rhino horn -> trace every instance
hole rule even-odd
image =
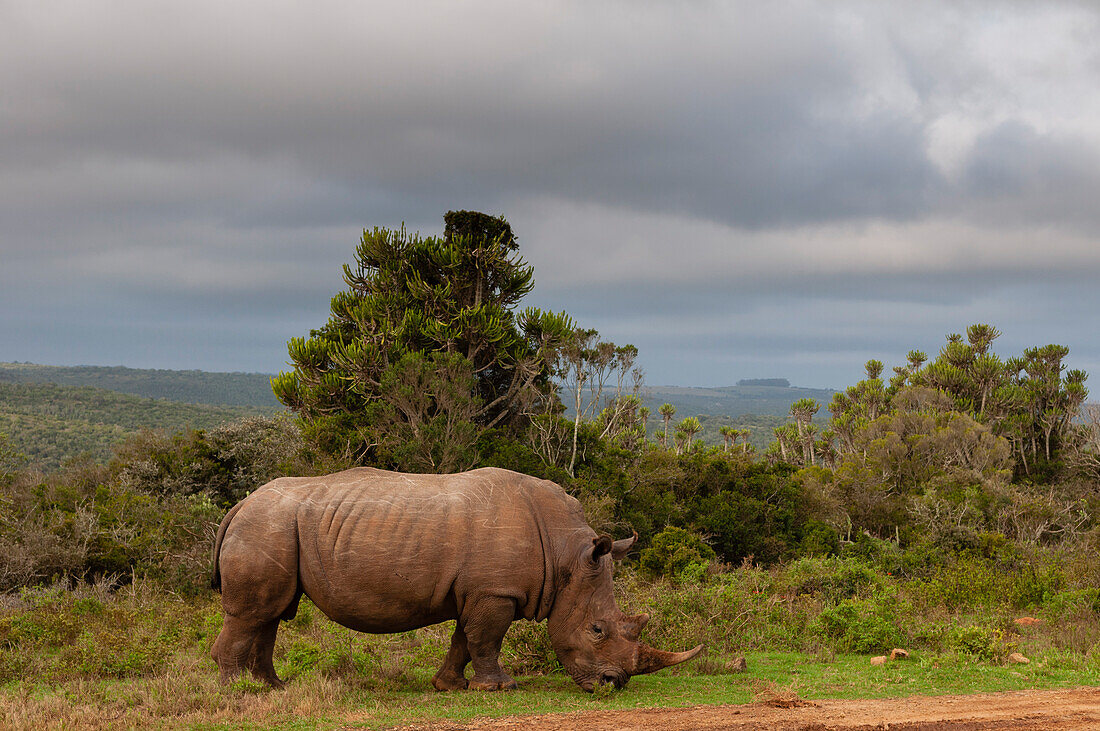
[[[690,660],[700,654],[704,648],[702,644],[688,651],[675,653],[655,649],[639,642],[631,675],[646,674]]]
[[[648,622],[650,618],[649,614],[644,613],[639,615],[624,617],[621,623],[621,631],[626,638],[633,641],[637,641],[642,631]]]

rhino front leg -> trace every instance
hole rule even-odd
[[[471,659],[465,634],[460,623],[456,623],[449,650],[443,664],[431,681],[436,690],[444,691],[466,689],[468,684],[464,676],[464,672]]]
[[[285,687],[284,683],[277,676],[273,663],[273,652],[280,620],[276,619],[262,626],[254,639],[248,661],[248,667],[255,678],[275,688]]]
[[[515,616],[516,605],[513,599],[499,597],[488,597],[477,601],[464,612],[464,617],[459,620],[466,636],[468,649],[475,673],[468,683],[470,689],[491,691],[517,688],[515,680],[505,673],[499,662],[500,647],[506,632]]]

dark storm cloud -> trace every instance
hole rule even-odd
[[[736,13],[709,6],[650,6],[639,12],[625,4],[586,9],[562,5],[557,27],[535,31],[541,12],[518,17],[512,42],[477,36],[477,13],[463,19],[474,34],[473,43],[430,45],[438,33],[400,16],[392,34],[361,21],[342,28],[336,16],[282,31],[265,44],[254,29],[240,38],[229,32],[248,16],[213,10],[207,20],[229,24],[222,32],[153,9],[129,18],[86,18],[92,29],[60,24],[57,47],[14,40],[9,56],[24,53],[22,81],[9,78],[42,112],[10,114],[4,135],[10,175],[35,170],[42,185],[76,205],[73,214],[108,203],[113,181],[151,180],[152,187],[125,212],[143,215],[186,198],[223,215],[217,200],[202,200],[208,176],[193,177],[190,196],[182,190],[195,167],[231,167],[229,179],[215,188],[233,187],[240,221],[262,220],[274,206],[251,202],[247,177],[263,192],[273,174],[305,189],[290,205],[300,215],[353,221],[376,201],[384,218],[403,206],[443,206],[458,193],[481,199],[507,192],[570,197],[652,210],[674,210],[753,226],[860,215],[911,214],[921,209],[934,174],[921,152],[921,127],[916,121],[886,111],[855,121],[838,108],[864,94],[836,23],[819,8],[800,15],[742,7]],[[61,181],[74,162],[109,185],[96,196],[81,180]],[[158,38],[146,36],[157,21],[176,24]],[[543,34],[532,50],[522,42],[524,31]],[[183,179],[159,176],[180,168]]]
[[[1054,313],[1059,290],[1081,297],[1100,274],[1099,164],[1100,12],[1087,4],[817,3],[379,3],[212,3],[111,5],[13,2],[0,5],[0,308],[0,358],[275,371],[285,359],[285,340],[321,323],[363,226],[398,226],[437,234],[446,209],[469,208],[507,215],[536,271],[536,304],[570,311],[616,340],[639,342],[656,380],[674,380],[676,353],[698,355],[695,382],[719,383],[737,362],[804,368],[818,386],[847,374],[845,363],[902,331],[936,341],[974,318],[1017,318],[1009,291],[1044,298],[1034,309]]]

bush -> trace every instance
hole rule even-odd
[[[882,588],[882,577],[867,565],[855,559],[828,558],[822,559],[802,558],[789,565],[785,574],[785,579],[793,594],[810,594],[828,602],[833,603],[852,598],[871,588]]]
[[[250,417],[210,430],[192,430],[168,436],[155,432],[144,432],[130,439],[119,448],[112,463],[121,485],[157,495],[181,495],[204,494],[223,507],[230,507],[259,486],[279,476],[302,473],[310,468],[301,461],[304,443],[297,425],[287,416],[272,417]]]
[[[716,558],[715,552],[699,537],[681,528],[668,527],[654,538],[650,546],[641,552],[640,563],[643,573],[651,577],[665,577],[678,581],[686,571],[690,576],[701,576],[710,562]]]
[[[205,495],[158,497],[112,482],[108,469],[80,462],[61,473],[45,477],[25,472],[0,488],[0,591],[54,581],[92,581],[107,576],[114,585],[128,582],[134,575],[160,580],[180,592],[194,594],[207,586],[213,532],[223,514]]]
[[[1003,657],[1011,653],[1015,648],[1014,644],[1007,641],[1002,630],[987,625],[967,625],[953,628],[948,634],[947,640],[949,648],[955,651],[988,661]]]
[[[1067,620],[1075,620],[1086,616],[1095,619],[1100,613],[1100,588],[1090,587],[1090,588],[1070,590],[1057,593],[1051,596],[1044,609],[1050,620],[1055,622]]]
[[[885,652],[904,643],[904,636],[899,627],[900,623],[898,603],[895,594],[885,591],[877,591],[869,599],[848,599],[822,612],[814,628],[820,636],[834,642],[837,650],[844,652],[866,653]]]

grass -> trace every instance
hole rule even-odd
[[[222,688],[208,651],[220,627],[220,611],[214,595],[185,600],[143,582],[111,593],[108,585],[27,589],[16,595],[0,595],[0,728],[197,728],[210,729],[309,728],[387,728],[407,723],[605,709],[688,706],[788,698],[869,698],[1100,685],[1100,648],[1096,644],[1090,595],[1063,600],[1049,622],[1014,632],[1009,615],[924,611],[918,628],[897,630],[913,654],[909,659],[872,667],[868,655],[844,652],[852,632],[876,635],[891,615],[875,608],[872,590],[853,611],[842,634],[811,618],[826,610],[853,605],[840,594],[829,600],[787,591],[791,582],[783,575],[747,568],[723,580],[699,587],[646,584],[628,575],[619,583],[624,602],[653,609],[654,618],[646,634],[652,643],[679,650],[698,639],[708,641],[709,653],[687,665],[632,679],[625,691],[588,695],[557,671],[543,625],[514,623],[505,644],[504,664],[516,674],[521,690],[507,693],[435,693],[428,684],[449,643],[448,624],[395,635],[364,635],[336,626],[305,600],[297,618],[282,626],[276,650],[276,670],[291,683],[285,691],[272,691],[246,678]],[[918,621],[896,589],[881,604],[900,615],[902,625]],[[1005,661],[1009,651],[1023,651],[1033,662],[1018,666]],[[735,656],[747,657],[748,672],[729,674]]]
[[[635,677],[626,689],[602,697],[583,693],[564,675],[519,676],[519,691],[487,694],[473,692],[437,693],[430,688],[431,668],[410,668],[398,681],[375,675],[356,677],[311,672],[297,677],[285,691],[273,691],[244,679],[229,687],[218,686],[213,663],[193,655],[176,659],[175,667],[148,677],[92,680],[80,679],[57,683],[9,683],[0,689],[0,708],[6,728],[63,728],[130,727],[232,729],[287,728],[387,728],[408,723],[578,711],[743,703],[775,697],[824,698],[885,698],[924,694],[947,694],[1100,685],[1098,666],[1051,656],[1024,666],[1005,666],[947,656],[919,657],[878,668],[870,665],[866,656],[842,655],[830,661],[815,660],[799,653],[752,653],[748,655],[749,671],[734,675],[701,675],[690,671]]]

